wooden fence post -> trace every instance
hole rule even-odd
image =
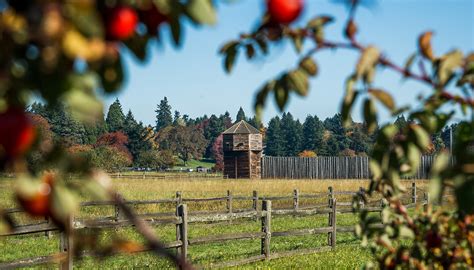
[[[252,207],[256,212],[258,209],[258,192],[254,190],[252,196]]]
[[[177,240],[181,242],[181,246],[179,250],[178,254],[182,259],[186,259],[187,258],[188,244],[188,219],[187,221],[188,214],[187,209],[187,205],[183,204],[180,204],[177,208],[176,212],[177,216],[181,218],[181,223],[177,225]]]
[[[265,213],[262,213],[261,222],[261,231],[265,233],[265,235],[263,239],[261,239],[261,254],[265,255],[265,259],[268,260],[270,259],[270,255],[271,227],[271,213],[272,209],[271,205],[271,201],[267,200],[263,200],[265,201],[262,201],[262,211],[265,211]]]
[[[294,210],[298,210],[299,206],[299,191],[298,189],[294,189],[293,194],[293,206]]]
[[[59,267],[60,270],[72,270],[73,268],[73,249],[72,251],[73,243],[73,218],[71,215],[66,222],[66,226],[65,230],[61,231],[60,235],[60,239],[59,248],[61,253],[64,252],[66,253],[66,258],[61,261]]]
[[[334,200],[334,195],[333,188],[334,187],[330,186],[328,188],[328,207],[331,208],[333,200]],[[331,226],[332,226],[332,212],[328,213],[328,225]],[[330,231],[328,234],[328,245],[331,245],[332,234]]]
[[[337,202],[335,198],[332,201],[332,217],[331,221],[332,225],[331,240],[331,247],[333,251],[335,250],[336,246],[336,241],[337,223],[336,224],[337,217],[336,210]]]
[[[46,231],[45,234],[45,235],[49,240],[52,236],[52,232],[50,231]],[[45,219],[48,224],[51,224],[52,223],[51,219],[47,216],[46,215]]]
[[[182,205],[182,193],[179,191],[177,191],[175,196],[176,200],[176,207],[178,207],[181,203]]]
[[[120,208],[118,204],[115,204],[114,207],[115,217],[115,221],[117,221],[125,219],[125,215],[124,217],[123,212]]]
[[[179,207],[182,203],[182,195],[180,191],[177,191],[175,195],[176,201],[176,209],[175,213],[177,217],[179,217],[178,213],[178,209]],[[180,241],[180,228],[178,223],[176,226],[176,241]],[[179,248],[176,249],[176,254],[179,255]]]
[[[229,190],[227,190],[227,207],[228,213],[232,213],[233,212],[232,205],[232,192]]]
[[[424,193],[424,201],[423,206],[425,207],[423,207],[425,212],[427,212],[429,209],[430,198],[429,193],[425,192]]]
[[[364,208],[365,206],[363,198],[364,198],[365,193],[365,189],[363,187],[359,187],[359,204],[361,208]]]
[[[412,203],[416,204],[417,202],[417,193],[416,182],[412,182]]]

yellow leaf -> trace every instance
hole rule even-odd
[[[454,50],[454,51],[448,53],[441,58],[440,61],[438,72],[439,84],[444,85],[447,83],[451,76],[457,68],[461,67],[464,61],[462,52],[458,50]]]
[[[395,109],[395,104],[394,100],[390,94],[383,90],[379,89],[369,89],[369,93],[379,101],[392,111]]]
[[[356,69],[356,74],[357,78],[362,78],[360,77],[366,76],[370,77],[372,75],[371,73],[375,67],[378,61],[380,56],[380,52],[379,51],[376,47],[370,46],[366,48],[365,48],[360,57],[357,64]]]
[[[432,61],[435,59],[433,52],[433,50],[431,44],[431,40],[433,33],[434,32],[429,31],[420,35],[418,42],[420,53],[426,58]]]

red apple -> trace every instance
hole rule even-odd
[[[272,21],[283,24],[288,24],[292,22],[298,18],[302,11],[304,6],[303,0],[267,0],[267,10],[269,14]]]
[[[134,34],[138,21],[138,16],[135,10],[129,7],[125,6],[117,6],[107,12],[105,21],[106,25],[106,30],[107,38],[111,40],[124,40],[130,38]]]
[[[49,216],[51,186],[48,182],[44,181],[38,184],[30,184],[28,188],[23,190],[17,194],[17,199],[20,204],[24,210],[32,216],[36,217],[40,217]]]
[[[23,109],[10,107],[4,112],[0,114],[0,159],[8,160],[17,158],[25,153],[31,146],[35,138],[35,128],[26,114]]]

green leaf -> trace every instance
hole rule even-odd
[[[456,69],[461,67],[464,61],[462,52],[458,50],[453,50],[455,51],[450,52],[442,57],[439,64],[438,73],[439,82],[441,85],[445,85],[451,78],[453,74]]]
[[[214,8],[210,0],[190,0],[186,6],[186,10],[190,18],[197,23],[201,24],[214,25],[217,21],[217,16]]]
[[[104,37],[104,25],[101,16],[96,8],[92,4],[91,6],[83,5],[76,1],[68,1],[64,3],[64,7],[66,11],[64,13],[72,23],[84,36],[89,37]]]
[[[315,61],[310,57],[305,57],[300,61],[299,66],[302,69],[309,75],[313,76],[317,75],[318,71],[318,67]]]
[[[72,117],[79,121],[83,123],[89,124],[93,124],[97,122],[102,117],[103,113],[103,107],[102,103],[97,98],[94,93],[94,89],[96,89],[96,80],[94,76],[85,74],[87,75],[72,76],[73,85],[70,91],[66,92],[63,98],[69,109]]]
[[[443,187],[442,183],[442,179],[439,177],[434,177],[430,179],[428,189],[429,187],[428,191],[430,196],[430,199],[437,201],[435,202],[440,202],[442,194]]]
[[[374,132],[376,127],[377,127],[377,118],[376,109],[373,100],[369,98],[367,98],[364,103],[363,109],[364,119],[367,126],[368,133],[372,133]]]
[[[78,200],[74,194],[67,188],[60,185],[56,184],[52,191],[52,202],[51,209],[54,217],[61,222],[65,223],[70,215],[73,215],[77,210],[79,205]]]
[[[403,226],[403,225],[399,227],[399,233],[400,237],[409,239],[413,239],[415,238],[415,234],[414,234],[413,230],[412,230],[406,226]]]
[[[370,46],[366,48],[365,48],[360,57],[357,64],[356,69],[356,76],[357,78],[368,77],[372,77],[370,76],[374,71],[375,65],[376,65],[378,61],[380,56],[380,52],[379,51],[376,47]]]
[[[264,85],[258,92],[256,96],[255,103],[255,108],[256,110],[257,106],[264,107],[268,94],[274,89],[276,82],[273,80]]]
[[[332,17],[324,15],[323,16],[319,16],[312,19],[308,22],[306,28],[313,29],[321,27],[325,25],[334,21],[333,17]]]
[[[293,86],[294,89],[298,94],[302,96],[306,96],[308,92],[309,84],[307,74],[302,70],[300,69],[296,69],[298,70],[291,71],[288,75],[289,84]]]
[[[232,71],[233,67],[234,67],[238,52],[237,46],[233,46],[227,49],[227,53],[225,57],[224,64],[224,68],[227,73],[233,72]]]
[[[447,169],[449,165],[450,159],[449,153],[445,151],[440,151],[437,155],[431,168],[431,177],[436,177],[440,175],[441,173]]]
[[[381,131],[384,136],[388,142],[389,141],[399,132],[397,131],[399,131],[397,126],[393,124],[389,124],[385,126],[384,126]]]
[[[352,75],[347,79],[345,84],[346,86],[346,91],[342,105],[341,114],[344,128],[348,128],[351,123],[350,113],[352,109],[354,103],[359,93],[359,92],[354,90],[354,85],[356,81],[355,76]]]
[[[120,89],[122,85],[124,77],[123,69],[121,59],[119,54],[116,59],[106,59],[100,64],[102,64],[98,70],[98,73],[101,80],[101,84],[104,91],[108,93],[112,93]]]
[[[459,210],[464,212],[467,214],[473,214],[474,212],[474,181],[463,181],[465,182],[461,184],[456,187],[455,190],[456,197],[459,208]]]
[[[390,94],[383,90],[379,89],[369,89],[368,91],[370,95],[371,95],[379,101],[386,107],[390,110],[393,111],[395,110],[395,104],[394,100]]]
[[[179,17],[175,17],[173,16],[169,23],[170,25],[172,38],[175,46],[179,47],[180,45],[181,47],[181,26],[180,22]]]
[[[426,150],[429,145],[431,141],[429,134],[424,130],[421,126],[412,124],[411,126],[410,124],[410,128],[412,132],[414,140],[416,144],[422,151]]]
[[[256,41],[260,49],[265,56],[268,52],[268,46],[265,40],[263,39],[257,38]]]
[[[407,158],[410,165],[410,174],[412,174],[416,173],[420,164],[421,158],[421,153],[419,149],[416,145],[412,143],[408,143],[407,148]]]
[[[124,43],[130,51],[134,52],[133,53],[137,58],[138,59],[143,62],[147,59],[147,46],[149,38],[148,36],[141,36],[136,34],[131,38],[127,39]]]
[[[275,99],[280,111],[283,111],[287,102],[289,95],[288,89],[285,88],[283,84],[285,84],[286,76],[283,76],[276,84],[274,90]]]
[[[246,47],[246,55],[248,60],[252,59],[255,55],[255,50],[252,44],[247,44]]]
[[[381,179],[381,178],[383,174],[382,170],[380,166],[376,160],[372,159],[370,159],[369,162],[370,171],[372,175],[373,179],[378,180],[376,179]]]
[[[231,40],[233,41],[230,41],[226,43],[219,49],[219,53],[222,54],[227,54],[227,51],[232,48],[234,48],[239,45],[239,41]]]
[[[415,53],[411,54],[408,59],[407,59],[405,63],[404,68],[406,71],[410,71],[411,67],[416,59],[418,55],[415,51]],[[405,75],[406,77],[406,74]]]
[[[291,37],[291,39],[293,43],[295,49],[297,53],[301,53],[303,46],[303,42],[304,40],[302,36],[298,35],[295,35]]]

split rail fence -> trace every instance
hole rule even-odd
[[[258,196],[257,191],[253,191],[252,196],[234,196],[229,190],[226,196],[211,198],[183,198],[182,193],[177,191],[175,199],[167,199],[140,201],[127,201],[127,204],[134,205],[172,203],[176,205],[176,213],[161,213],[140,215],[151,225],[171,224],[176,226],[176,240],[165,245],[167,249],[174,249],[183,256],[187,257],[189,246],[245,239],[260,239],[261,245],[261,253],[248,258],[215,264],[210,267],[223,267],[240,265],[262,260],[266,260],[288,256],[306,254],[321,251],[334,250],[336,247],[337,233],[344,232],[354,232],[354,226],[337,226],[337,214],[353,212],[352,201],[338,201],[337,197],[350,197],[364,191],[363,187],[358,191],[336,191],[330,186],[327,193],[307,194],[300,194],[296,188],[290,196]],[[29,267],[49,263],[59,263],[59,269],[73,269],[73,240],[66,232],[62,231],[52,223],[46,222],[39,224],[17,226],[11,233],[0,235],[1,237],[38,233],[47,233],[58,230],[60,234],[59,252],[53,255],[22,259],[11,262],[0,262],[0,269],[8,269],[20,267]],[[261,223],[260,231],[188,238],[188,233],[191,228],[190,224],[241,220],[244,219],[254,219]],[[271,251],[271,239],[277,237],[314,235],[325,234],[328,238],[328,245],[309,249],[301,249],[275,253]],[[272,217],[279,215],[306,216],[327,215],[328,219],[327,226],[322,227],[283,231],[272,231]],[[120,208],[115,206],[115,217],[92,219],[70,218],[70,230],[115,228],[133,226],[131,222],[124,217]],[[188,212],[188,204],[194,202],[207,202],[226,201],[226,210],[218,212]],[[416,184],[412,183],[411,191],[406,202],[407,209],[421,204],[425,206],[429,203],[429,197],[422,189],[417,189]],[[368,202],[364,207],[368,212],[381,212],[383,204],[382,200]],[[292,200],[292,208],[280,209],[272,208],[272,201],[280,201],[283,200]],[[241,201],[248,200],[252,202],[252,209],[233,209],[234,201]],[[301,199],[317,199],[328,200],[325,204],[308,206],[300,204]],[[81,207],[105,205],[114,206],[113,202],[101,201],[99,202],[84,202]],[[81,252],[82,256],[94,256],[93,252]],[[10,209],[9,213],[23,212],[21,209]],[[418,200],[420,191],[424,192],[422,200]],[[371,206],[374,202],[377,206]],[[143,253],[149,250],[143,249]]]

